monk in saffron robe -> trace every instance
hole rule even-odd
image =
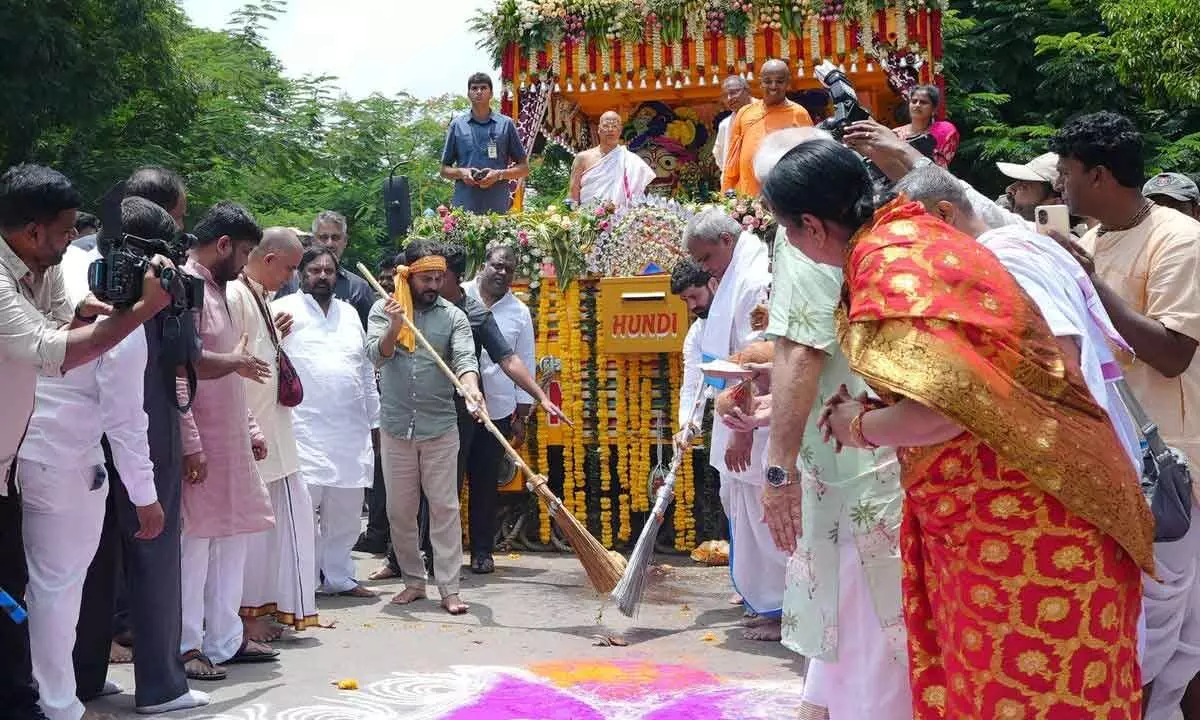
[[[839,447],[898,447],[905,497],[901,530],[904,613],[909,636],[909,665],[915,718],[1097,718],[1131,720],[1140,717],[1141,681],[1135,649],[1142,569],[1153,573],[1153,521],[1134,472],[1104,411],[1091,396],[1077,364],[1062,352],[1035,306],[993,254],[911,202],[897,201],[873,213],[871,183],[859,159],[842,145],[820,140],[803,144],[785,155],[767,181],[763,192],[793,245],[820,263],[844,266],[845,286],[837,315],[840,342],[852,368],[884,399],[878,403],[841,391],[827,402],[822,424]]]
[[[722,178],[722,191],[735,190],[740,194],[755,197],[760,193],[760,185],[753,168],[753,160],[761,142],[770,133],[787,128],[812,126],[811,117],[802,106],[788,99],[786,95],[790,82],[790,73],[786,64],[779,60],[769,60],[762,65],[760,75],[764,97],[742,107],[734,117],[731,126],[729,142]]]

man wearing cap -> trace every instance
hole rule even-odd
[[[1033,221],[1036,206],[1061,204],[1062,200],[1056,188],[1058,176],[1057,168],[1058,156],[1053,152],[1043,154],[1024,164],[997,162],[997,167],[1002,174],[1014,181],[1005,190],[1013,211],[1028,221]]]
[[[1164,172],[1155,176],[1145,183],[1141,193],[1156,204],[1176,210],[1194,219],[1200,220],[1200,189],[1194,181],[1187,176],[1180,173]]]

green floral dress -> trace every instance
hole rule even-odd
[[[816,400],[805,427],[804,440],[797,465],[802,477],[802,534],[787,567],[783,615],[783,644],[799,654],[825,661],[837,661],[840,557],[838,539],[853,538],[878,618],[897,662],[905,662],[905,637],[901,601],[901,564],[898,546],[902,496],[899,465],[892,450],[867,451],[847,448],[837,455],[832,445],[824,442],[816,426],[822,404],[844,383],[854,396],[867,389],[865,382],[851,372],[837,342],[834,313],[841,292],[842,276],[840,269],[815,263],[793,247],[782,236],[777,239],[768,337],[781,337],[827,353]]]

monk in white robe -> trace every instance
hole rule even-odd
[[[640,157],[619,143],[623,122],[617,113],[610,111],[601,116],[598,127],[599,145],[577,154],[572,167],[570,182],[570,197],[578,205],[609,201],[620,207],[627,205],[644,196],[646,189],[656,176],[655,171]]]

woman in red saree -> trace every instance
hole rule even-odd
[[[1105,413],[1092,399],[1073,360],[1066,357],[1033,304],[993,254],[914,204],[897,201],[874,213],[869,180],[858,156],[831,141],[810,141],[789,152],[772,173],[762,191],[793,244],[816,261],[845,268],[844,298],[838,315],[841,344],[853,370],[867,379],[883,401],[840,395],[829,400],[823,421],[831,438],[845,446],[897,446],[906,495],[901,538],[904,599],[915,718],[1010,718],[1127,720],[1140,717],[1141,682],[1136,657],[1136,626],[1141,600],[1140,567],[1152,573],[1152,517]]]

